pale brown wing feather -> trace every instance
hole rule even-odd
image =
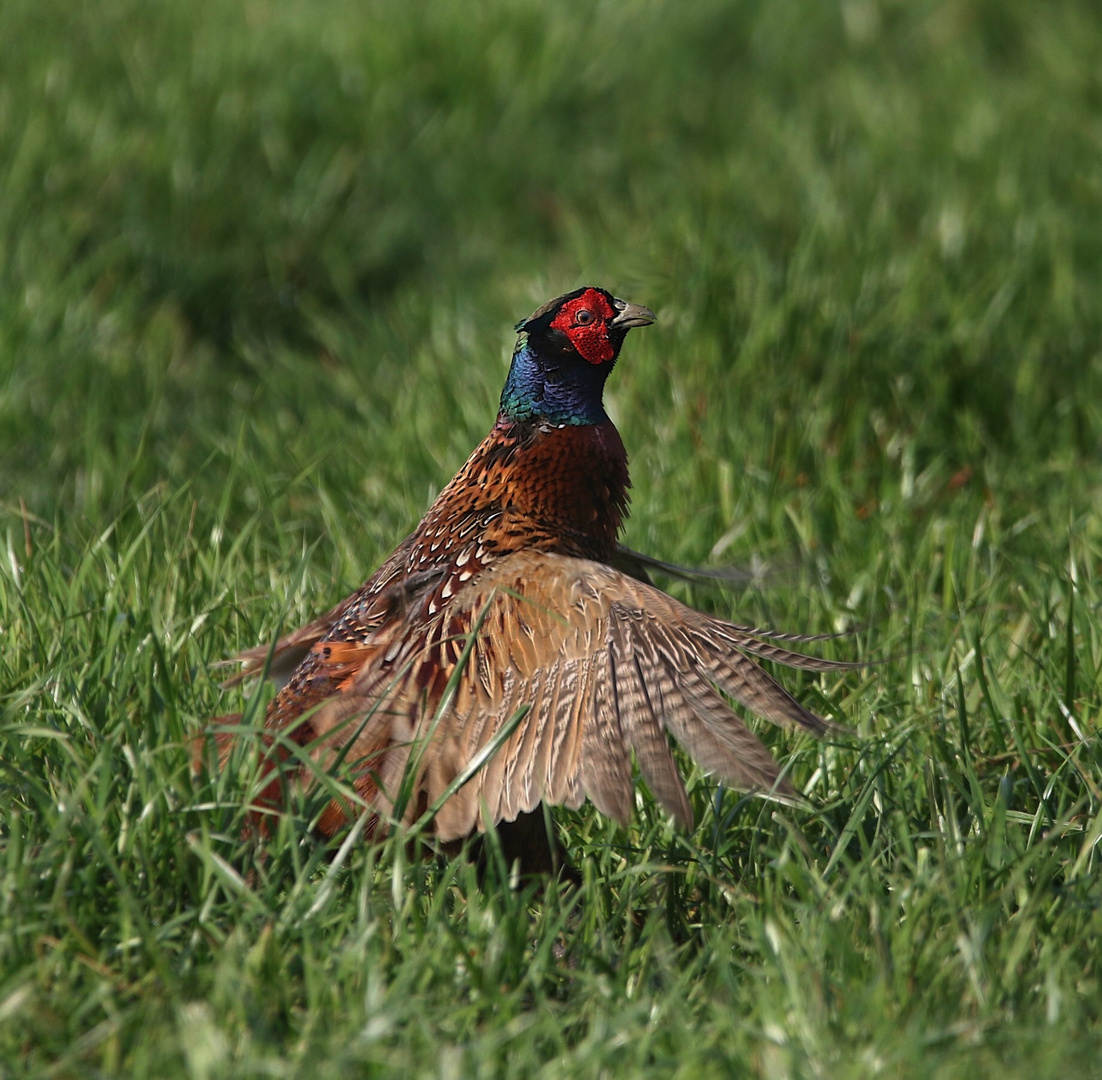
[[[447,801],[434,823],[439,839],[449,840],[533,810],[542,802],[577,807],[587,796],[604,813],[622,822],[630,818],[634,800],[630,754],[660,803],[683,825],[691,825],[692,813],[667,740],[668,731],[704,770],[735,786],[782,795],[793,794],[768,751],[730,708],[720,691],[774,723],[801,726],[820,735],[835,727],[805,708],[750,657],[743,629],[692,610],[657,589],[599,563],[526,551],[506,557],[455,595],[438,615],[425,618],[414,604],[407,615],[383,626],[363,649],[359,669],[313,720],[322,761],[336,752],[347,717],[368,717],[356,741],[373,753],[388,741],[393,748],[376,767],[380,808],[389,811],[407,767],[418,761],[407,821],[433,803],[521,707],[529,712],[476,776]],[[448,709],[437,715],[444,688],[463,645],[463,632],[481,621]],[[362,755],[356,745],[348,753],[350,763]]]
[[[779,778],[777,766],[769,753],[722,699],[710,681],[701,675],[702,658],[698,652],[687,649],[677,629],[655,619],[636,619],[635,645],[649,663],[645,675],[647,683],[661,700],[661,715],[667,729],[704,770],[735,786],[788,795],[792,792]],[[739,653],[735,656],[756,667]]]
[[[546,797],[551,804],[577,808],[584,802],[585,796],[578,764],[581,754],[594,676],[594,663],[589,657],[572,662],[569,668],[567,690],[554,726],[550,732],[549,744],[544,751],[546,759],[538,776],[544,777]]]
[[[584,724],[582,743],[582,785],[586,794],[602,813],[623,824],[630,820],[633,803],[633,787],[631,779],[630,747],[622,725],[614,671],[606,650],[602,650],[605,664],[596,681],[592,712]]]
[[[648,678],[624,637],[618,620],[614,620],[613,657],[622,710],[630,725],[630,740],[640,771],[655,797],[683,828],[690,829],[694,821],[684,786],[670,750],[660,708],[656,709],[653,696],[648,687]]]
[[[754,628],[744,628],[712,619],[705,634],[714,640],[713,647],[724,645],[793,668],[818,672],[853,670],[868,666],[863,662],[829,660],[792,651],[774,644],[774,640],[806,641],[801,636],[775,636],[766,640],[759,639],[763,634],[768,638],[767,632]],[[807,641],[832,640],[838,635],[807,635]],[[707,621],[708,617],[693,611],[699,618]]]

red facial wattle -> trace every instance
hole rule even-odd
[[[604,295],[594,289],[587,289],[584,293],[565,304],[550,325],[565,335],[580,355],[591,364],[600,364],[614,359],[615,351],[608,337],[608,324],[617,315]]]

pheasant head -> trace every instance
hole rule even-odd
[[[584,287],[546,303],[516,327],[520,335],[501,399],[501,415],[515,422],[544,421],[556,425],[596,425],[608,421],[601,401],[605,382],[616,361],[629,328],[654,323],[655,316],[648,308],[618,299],[602,288]]]

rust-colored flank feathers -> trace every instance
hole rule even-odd
[[[851,666],[792,653],[781,643],[802,639],[743,627],[696,612],[650,584],[637,559],[616,544],[627,509],[629,480],[624,445],[602,406],[602,389],[630,328],[653,322],[651,312],[591,287],[552,300],[523,322],[496,424],[409,536],[361,589],[316,621],[268,645],[242,652],[240,680],[265,669],[282,685],[268,710],[265,769],[276,774],[255,800],[260,815],[278,810],[288,782],[310,783],[311,772],[278,751],[274,735],[286,733],[323,767],[342,762],[371,815],[367,835],[393,819],[395,794],[413,769],[407,822],[432,806],[521,710],[524,716],[479,770],[445,801],[433,820],[434,838],[444,846],[497,825],[504,849],[527,871],[551,870],[560,860],[538,814],[540,803],[577,807],[589,798],[602,813],[626,823],[633,808],[632,758],[658,801],[687,829],[693,816],[667,737],[671,736],[708,772],[737,787],[785,796],[793,794],[767,750],[730,709],[728,698],[773,722],[822,734],[834,726],[806,709],[757,664],[755,657],[818,672]],[[357,811],[336,800],[321,814],[318,829],[332,835]],[[217,738],[223,757],[233,742],[232,727]]]

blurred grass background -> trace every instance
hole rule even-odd
[[[1099,455],[1102,415],[1102,17],[1089,4],[993,0],[556,3],[243,2],[5,0],[0,10],[0,513],[7,546],[0,596],[4,878],[0,898],[0,1069],[35,1075],[316,1075],[403,1068],[419,1075],[597,1075],[604,1069],[701,1075],[1098,1075],[1098,668]],[[609,401],[632,457],[635,494],[628,543],[671,560],[746,563],[757,554],[810,567],[797,589],[780,580],[735,601],[739,616],[812,631],[868,621],[873,649],[902,659],[860,679],[804,686],[805,697],[863,733],[852,748],[823,748],[768,736],[823,811],[810,819],[693,786],[701,830],[679,840],[646,797],[630,836],[581,813],[566,823],[575,850],[595,866],[579,925],[565,900],[480,894],[460,867],[410,866],[391,848],[329,873],[305,827],[310,807],[285,827],[258,882],[244,883],[236,824],[246,780],[209,792],[187,777],[185,742],[203,718],[227,707],[208,664],[320,610],[368,576],[491,424],[517,319],[552,295],[588,282],[656,309],[659,326],[631,335]],[[693,601],[722,610],[731,598],[703,593]],[[565,936],[573,968],[551,947]]]

